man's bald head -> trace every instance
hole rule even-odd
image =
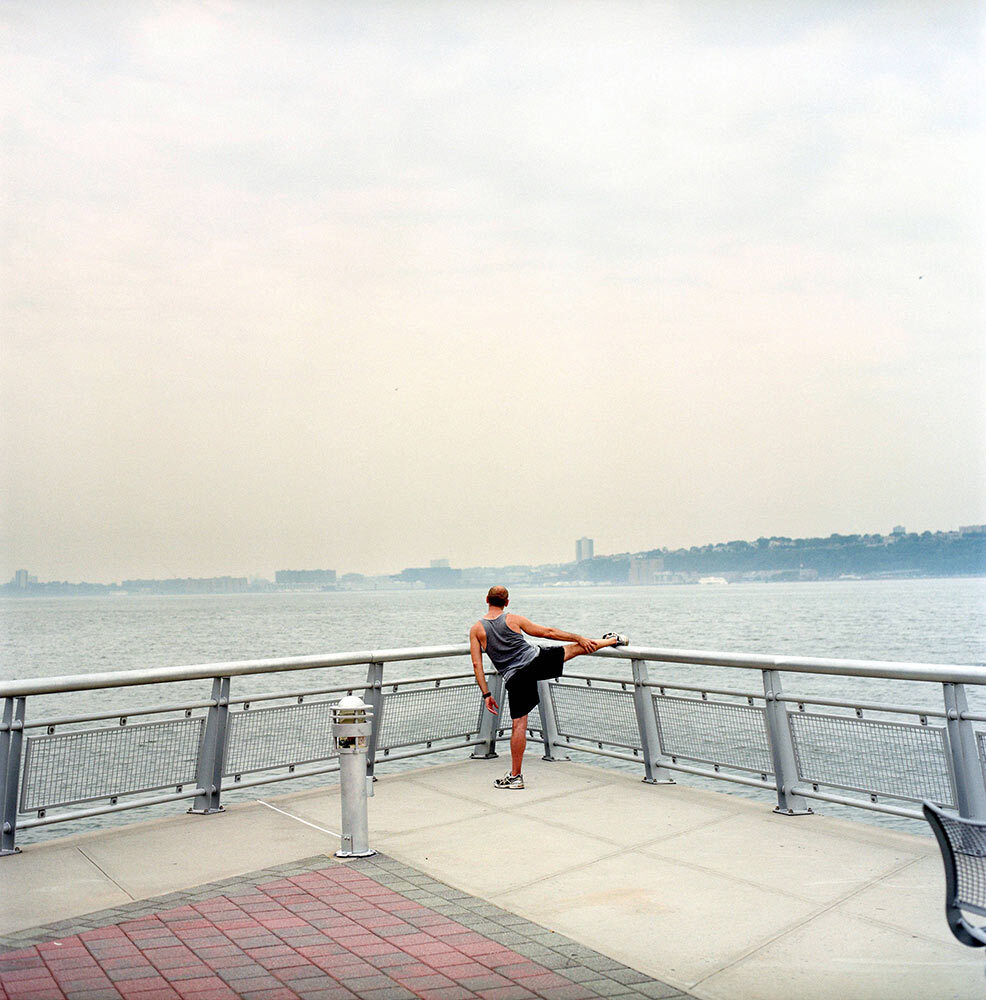
[[[503,608],[507,605],[509,597],[507,589],[502,586],[497,585],[490,588],[486,598],[488,605],[495,607]]]

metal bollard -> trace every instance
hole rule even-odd
[[[358,695],[350,695],[343,698],[333,709],[333,735],[340,762],[341,821],[341,845],[335,856],[341,858],[368,857],[377,853],[368,846],[367,793],[367,761],[368,745],[372,730],[369,708]]]

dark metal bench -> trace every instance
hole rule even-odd
[[[986,947],[986,925],[978,926],[967,919],[963,912],[986,917],[986,822],[963,818],[945,811],[925,800],[923,811],[937,838],[944,862],[946,881],[946,918],[953,935],[962,943],[971,947]]]

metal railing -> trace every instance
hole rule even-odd
[[[368,771],[383,763],[466,748],[476,757],[495,756],[496,741],[509,727],[509,699],[497,674],[488,679],[501,708],[499,720],[482,708],[471,670],[389,680],[384,677],[385,664],[468,656],[465,644],[105,673],[0,683],[0,814],[3,854],[14,853],[19,830],[191,798],[191,813],[220,812],[223,791],[338,771],[331,733],[331,707],[342,693],[359,692],[374,714]],[[649,783],[667,783],[677,771],[775,791],[779,813],[807,813],[812,798],[918,819],[925,798],[972,818],[986,819],[986,726],[986,714],[969,710],[966,686],[986,691],[985,667],[746,655],[626,646],[595,653],[597,659],[631,662],[624,676],[567,672],[559,682],[543,683],[541,712],[529,719],[528,737],[543,744],[547,760],[575,750],[638,764]],[[782,686],[782,674],[931,682],[941,686],[941,705],[919,706],[861,699],[813,696]],[[32,711],[46,696],[209,680],[211,693],[164,703],[35,716]],[[362,681],[232,696],[232,681],[246,676],[365,667]],[[650,679],[648,664],[760,671],[762,684],[755,690],[695,682],[680,668],[673,681]]]

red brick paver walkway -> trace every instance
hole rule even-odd
[[[333,865],[310,872],[263,883],[244,895],[222,895],[0,955],[0,999],[5,1000],[255,1000],[412,1000],[415,996],[427,1000],[522,1000],[537,996],[552,1000],[586,1000],[599,994],[345,866]]]

